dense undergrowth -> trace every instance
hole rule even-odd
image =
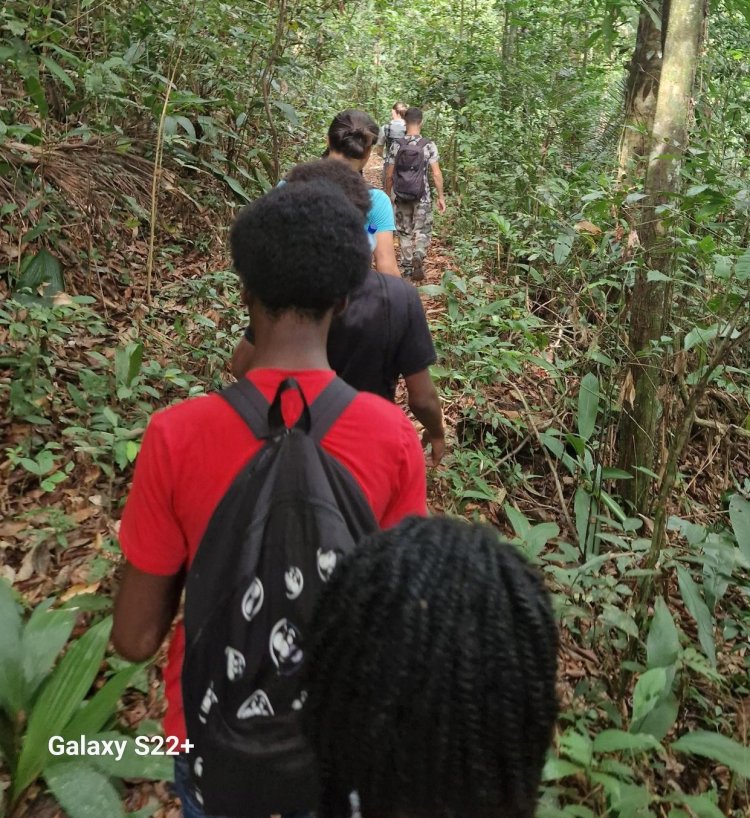
[[[717,9],[701,70],[683,192],[672,204],[674,324],[661,342],[670,376],[662,402],[667,420],[658,448],[666,456],[693,388],[709,372],[669,504],[668,544],[650,565],[654,514],[636,514],[621,498],[617,429],[623,404],[632,399],[626,373],[629,292],[640,257],[635,210],[643,192],[618,184],[616,168],[625,57],[632,48],[634,9],[621,4],[560,10],[524,2],[411,4],[408,16],[400,3],[197,5],[161,2],[112,9],[90,3],[6,4],[0,12],[0,211],[2,420],[0,575],[18,594],[0,598],[0,751],[0,785],[17,816],[36,814],[46,785],[73,818],[130,813],[172,815],[164,789],[119,782],[166,774],[134,765],[118,778],[111,769],[50,763],[43,746],[45,715],[67,690],[71,711],[57,714],[60,729],[83,723],[92,731],[147,732],[161,713],[157,670],[126,666],[105,655],[109,600],[118,559],[117,522],[145,424],[153,410],[227,382],[227,360],[243,321],[235,280],[222,255],[225,231],[234,207],[266,190],[292,162],[320,154],[326,123],[336,110],[356,104],[383,117],[397,97],[422,104],[446,174],[449,202],[423,293],[441,359],[435,369],[451,434],[445,465],[429,477],[434,509],[489,520],[515,541],[548,576],[563,627],[560,727],[546,771],[541,816],[741,816],[750,808],[747,736],[750,534],[750,389],[747,342],[712,360],[724,336],[741,332],[750,279],[748,153],[750,82],[747,21],[731,5]],[[41,626],[44,599],[60,613],[47,628]],[[69,796],[71,786],[92,792],[92,806]],[[36,611],[22,629],[17,606]]]

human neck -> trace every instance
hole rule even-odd
[[[406,130],[406,136],[417,135],[417,136],[421,135],[421,125],[407,125]]]
[[[251,310],[251,321],[255,334],[255,353],[253,359],[253,369],[267,368],[289,370],[309,370],[330,369],[326,349],[327,338],[331,317],[329,312],[319,323],[307,319],[292,311],[286,312],[275,318],[260,310]]]
[[[358,172],[361,170],[361,160],[347,157],[343,154],[333,150],[329,150],[329,156],[328,158],[343,162],[350,166],[354,170]]]

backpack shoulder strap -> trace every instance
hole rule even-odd
[[[421,136],[417,143],[416,143],[419,148],[423,149],[430,141],[430,140],[425,137]]]
[[[310,407],[311,420],[310,435],[316,443],[320,443],[335,421],[358,394],[356,390],[338,377],[334,377],[330,384],[322,391]]]
[[[268,414],[269,404],[258,388],[245,377],[218,393],[240,416],[248,426],[255,437],[260,440],[267,438],[269,434]]]

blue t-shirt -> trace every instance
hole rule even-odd
[[[375,234],[386,231],[395,231],[394,211],[391,201],[385,192],[379,189],[371,188],[369,192],[371,203],[371,207],[367,217],[366,227],[371,247],[374,250],[376,243]]]

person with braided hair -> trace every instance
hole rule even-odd
[[[365,538],[354,553],[338,566],[318,605],[305,703],[307,730],[318,757],[321,791],[318,818],[349,818],[351,793],[357,793],[364,818],[478,818],[532,818],[536,806],[541,773],[557,714],[556,681],[558,636],[549,596],[539,576],[513,546],[500,542],[494,529],[447,518],[407,519],[396,527]]]

